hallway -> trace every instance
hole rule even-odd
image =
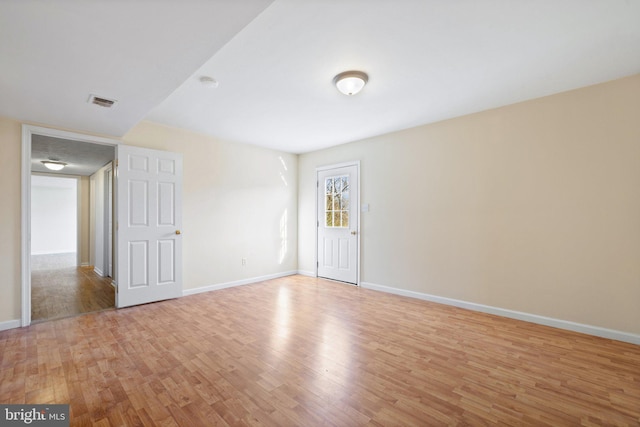
[[[31,316],[33,322],[37,322],[73,316],[81,314],[115,307],[115,289],[111,284],[111,278],[104,278],[97,275],[91,267],[75,267],[75,253],[71,254],[38,255],[32,257],[31,295],[32,299]]]

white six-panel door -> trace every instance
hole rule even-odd
[[[318,185],[317,240],[318,244],[317,253],[318,260],[317,271],[318,276],[335,280],[358,284],[358,184],[358,165],[351,165],[332,169],[324,169],[317,172]]]
[[[182,154],[121,145],[117,149],[117,266],[117,304],[118,308],[178,297],[182,295],[182,237],[181,233],[182,219]]]

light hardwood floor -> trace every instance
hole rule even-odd
[[[32,322],[55,319],[112,308],[115,306],[115,290],[111,283],[111,278],[104,278],[97,275],[91,267],[75,267],[76,261],[75,254],[56,254],[52,255],[44,255],[32,256],[31,293],[31,316]]]
[[[302,276],[284,278],[125,309],[106,311],[0,332],[0,403],[71,403],[72,425],[285,426],[334,425],[338,426],[523,425],[640,425],[640,346],[580,334]]]

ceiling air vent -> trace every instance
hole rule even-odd
[[[102,107],[109,108],[113,107],[114,105],[117,101],[101,97],[95,95],[91,95],[89,99],[89,103],[97,105]]]

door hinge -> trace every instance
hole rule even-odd
[[[319,261],[317,261],[317,268],[319,268]]]
[[[116,167],[118,167],[119,163],[119,159],[116,159],[115,164]]]

